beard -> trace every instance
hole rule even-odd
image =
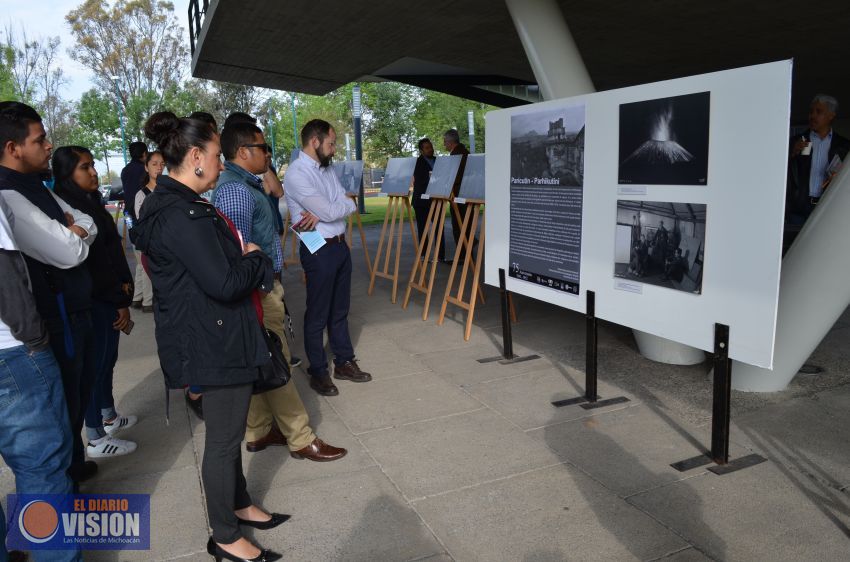
[[[316,154],[318,158],[319,163],[321,167],[325,168],[331,165],[332,159],[332,155],[325,154],[322,150],[321,146],[316,150]]]

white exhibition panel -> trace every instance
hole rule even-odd
[[[772,369],[780,274],[791,93],[791,60],[772,63],[609,91],[487,113],[486,199],[487,203],[485,283],[498,286],[500,267],[508,271],[510,243],[511,116],[585,104],[586,110],[580,287],[578,296],[507,276],[507,290],[584,313],[587,289],[596,292],[596,317],[712,352],[714,345],[714,323],[730,325],[729,357],[745,363]],[[706,185],[619,185],[619,105],[710,91],[708,170]],[[701,295],[635,281],[628,282],[636,292],[614,288],[622,280],[614,277],[615,244],[618,200],[706,204],[704,264]]]

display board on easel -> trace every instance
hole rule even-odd
[[[345,160],[347,161],[334,162],[333,169],[346,192],[354,201],[356,206],[358,202],[363,175],[363,161],[359,160],[355,161]],[[368,273],[371,276],[372,267],[366,242],[365,234],[359,212],[356,211],[348,216],[346,242],[351,250],[353,246],[353,234],[354,224],[356,221],[360,237]]]
[[[416,157],[392,158],[388,161],[381,194],[390,197],[371,273],[368,294],[372,295],[377,277],[392,280],[392,292],[391,301],[395,304],[397,297],[400,259],[405,221],[409,224],[414,245],[418,247],[418,237],[414,222],[414,214],[409,199],[409,193],[416,161]],[[391,273],[390,266],[392,260],[394,265]]]
[[[459,240],[441,307],[438,325],[443,325],[448,305],[452,304],[466,311],[464,339],[469,341],[476,303],[479,297],[484,302],[484,296],[480,286],[481,263],[484,254],[485,238],[485,218],[481,211],[484,204],[485,188],[485,154],[468,155],[456,202],[465,205],[465,214],[459,218],[461,225],[461,236]],[[472,276],[467,295],[467,279],[471,272]],[[480,234],[475,245],[476,236],[480,221]],[[460,275],[455,291],[455,281],[458,271]]]
[[[594,291],[596,317],[708,351],[715,350],[715,324],[729,326],[729,358],[767,368],[772,366],[781,259],[792,61],[783,61],[495,111],[487,113],[487,212],[486,283],[498,286],[498,269],[508,271],[507,290],[586,313],[586,290]],[[741,135],[743,124],[753,135]]]
[[[417,253],[409,279],[402,307],[407,308],[413,290],[423,293],[425,297],[422,319],[427,320],[436,274],[439,249],[444,235],[446,212],[451,202],[452,192],[463,157],[462,155],[439,156],[435,162],[426,191],[422,197],[431,201],[429,211],[423,231],[424,237],[419,241]]]

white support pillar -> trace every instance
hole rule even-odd
[[[549,100],[591,93],[595,91],[592,81],[559,6],[557,0],[505,0],[515,26],[544,99]],[[695,364],[704,360],[705,355],[703,351],[642,332],[634,331],[641,354],[654,361],[675,364]]]
[[[850,236],[850,166],[845,165],[825,194],[783,259],[780,283],[779,302],[774,357],[774,370],[770,370],[735,362],[732,369],[732,385],[735,390],[765,392],[784,390],[850,303],[850,254],[844,245]]]
[[[555,99],[595,92],[595,89],[560,8],[556,0],[506,0],[506,3],[544,99]]]

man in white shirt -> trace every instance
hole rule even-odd
[[[0,194],[0,277],[3,281],[0,285],[0,454],[15,476],[16,494],[71,494],[71,482],[66,472],[70,466],[72,438],[59,367],[49,346],[47,333],[36,310],[25,263],[13,235],[14,217]],[[79,551],[38,551],[36,559],[65,560],[80,560]],[[0,559],[5,559],[6,518],[0,506]],[[9,501],[10,521],[17,521],[20,505]]]
[[[86,461],[81,436],[84,414],[92,393],[95,371],[94,335],[90,318],[92,282],[87,268],[82,265],[97,234],[97,230],[91,217],[70,207],[42,184],[40,175],[48,170],[52,149],[39,115],[33,108],[18,102],[0,102],[0,192],[15,218],[12,230],[17,246],[25,258],[37,311],[44,321],[50,336],[50,344],[61,371],[74,444],[69,475],[77,482],[92,477],[98,468],[93,461]]]
[[[329,375],[327,358],[324,351],[323,332],[327,326],[330,349],[334,355],[334,378],[356,382],[369,382],[372,375],[360,370],[356,361],[347,323],[350,301],[352,263],[349,250],[344,238],[347,216],[357,210],[354,202],[346,193],[330,165],[335,152],[336,134],[328,122],[316,119],[308,122],[301,131],[302,152],[298,159],[291,163],[284,179],[286,200],[291,216],[296,217],[306,211],[318,220],[314,227],[327,243],[312,255],[304,244],[300,244],[300,256],[307,282],[307,299],[304,323],[304,345],[309,364],[310,386],[320,394],[331,397],[340,393]]]

